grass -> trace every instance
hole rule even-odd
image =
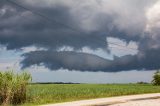
[[[15,73],[11,71],[8,71],[4,72],[0,72],[0,105],[6,106],[10,104],[15,104],[13,105],[24,103],[26,100],[27,86],[28,82],[32,79],[31,78],[30,74],[24,72],[20,74]]]
[[[27,97],[27,103],[24,105],[32,105],[45,104],[62,102],[78,100],[88,99],[106,97],[117,96],[126,95],[137,94],[152,93],[156,93],[160,92],[160,86],[155,86],[148,84],[33,84],[32,86],[32,84],[28,86]]]

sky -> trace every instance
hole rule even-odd
[[[14,69],[19,72],[22,70],[27,70],[32,74],[34,82],[69,82],[92,83],[129,83],[142,81],[149,82],[152,80],[153,73],[160,68],[160,17],[160,1],[158,0],[103,0],[35,0],[1,0],[0,3],[0,70]]]

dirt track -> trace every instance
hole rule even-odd
[[[133,101],[129,101],[124,103],[120,103],[113,105],[108,105],[111,106],[160,106],[160,99],[149,99],[147,100],[141,100]]]
[[[42,106],[160,106],[160,93],[155,93],[153,94],[144,94],[138,95],[122,96],[117,97],[103,98],[98,99],[84,100],[71,102],[61,103],[56,104],[44,105]]]

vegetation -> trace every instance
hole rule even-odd
[[[139,82],[136,83],[138,84],[149,84],[149,83],[141,81]]]
[[[26,90],[28,82],[32,79],[31,78],[30,74],[24,72],[20,74],[15,73],[11,71],[6,71],[4,72],[0,72],[0,104],[2,105],[17,104],[24,103],[26,99],[26,94],[27,88]]]
[[[152,80],[153,85],[160,85],[160,71],[156,71],[158,72],[155,72],[153,78],[153,82]]]
[[[150,84],[32,84],[28,86],[27,97],[27,102],[26,104],[27,106],[31,104],[32,105],[44,104],[53,103],[70,101],[79,100],[96,98],[107,97],[115,96],[128,95],[135,94],[152,93],[156,93],[160,92],[160,87],[158,86],[153,86]]]
[[[35,105],[53,103],[64,102],[78,100],[89,99],[106,97],[117,96],[148,93],[156,93],[160,92],[160,87],[158,86],[152,86],[152,84],[149,84],[140,82],[137,84],[70,84],[72,83],[66,84],[28,84],[31,80],[31,75],[27,73],[24,72],[20,74],[14,73],[10,71],[5,71],[7,72],[0,72],[0,104],[3,105],[14,104],[12,105],[22,104],[27,106],[31,105]],[[154,80],[152,81],[154,85],[158,85],[160,80],[160,72],[156,72],[154,76]]]

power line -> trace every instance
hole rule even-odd
[[[133,51],[137,51],[135,50],[124,48],[120,48],[112,46],[108,46],[108,48],[121,50],[123,51],[126,50],[130,51],[128,50]]]
[[[107,41],[107,43],[108,43],[112,45],[112,44],[118,46],[124,47],[132,50],[139,50],[135,48],[128,47],[118,44],[114,42]]]
[[[6,0],[6,1],[15,5],[26,10],[31,12],[33,14],[37,15],[50,22],[53,22],[63,26],[67,28],[72,30],[72,31],[81,33],[82,34],[87,34],[83,32],[78,30],[79,29],[76,29],[68,25],[62,23],[53,18],[51,18],[37,11],[35,11],[20,4],[14,1],[10,0]],[[120,45],[117,43],[115,43],[107,41],[108,44],[110,44],[118,46],[127,48],[132,50],[136,50],[136,51],[139,49],[127,47],[122,45]]]
[[[33,14],[37,15],[50,22],[53,22],[63,26],[67,28],[77,32],[77,31],[80,32],[80,31],[76,29],[71,27],[71,26],[58,22],[56,19],[52,18],[49,17],[37,11],[35,11],[29,8],[25,7],[20,4],[17,3],[17,2],[10,0],[6,0],[6,1],[15,5],[19,7],[29,11]],[[82,33],[82,32],[81,31],[81,33]]]

